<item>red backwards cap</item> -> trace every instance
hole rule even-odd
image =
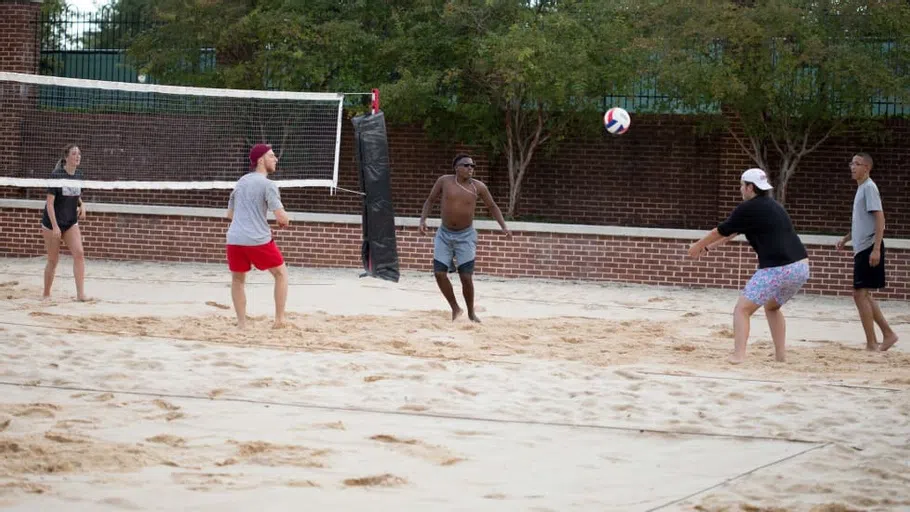
[[[267,144],[255,144],[251,149],[249,155],[250,164],[250,168],[255,168],[257,165],[260,158],[272,149],[271,145]]]

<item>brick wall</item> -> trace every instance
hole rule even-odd
[[[565,142],[554,154],[535,161],[527,175],[519,211],[526,219],[562,223],[706,229],[723,219],[739,201],[738,177],[751,164],[731,138],[723,134],[697,135],[694,122],[681,116],[640,116],[635,129],[620,137],[606,136],[593,140]],[[850,179],[847,163],[856,150],[870,151],[876,161],[873,176],[882,191],[886,214],[888,237],[910,238],[910,203],[902,199],[910,195],[910,121],[891,120],[888,140],[875,143],[862,142],[860,136],[835,138],[804,159],[789,188],[787,206],[800,233],[843,234],[849,230],[855,182]],[[417,127],[391,125],[389,131],[393,203],[397,216],[418,216],[429,191],[438,176],[449,171],[453,155],[470,147],[431,140]],[[224,207],[229,191],[86,191],[89,201],[113,203]],[[360,214],[360,196],[341,191],[332,197],[326,188],[285,189],[281,193],[290,211]],[[83,168],[88,172],[101,165],[109,175],[115,172],[95,133],[77,140],[62,132],[29,154],[44,155],[49,172],[61,146],[73,139],[83,150]],[[479,166],[476,177],[488,183],[499,206],[505,211],[508,195],[508,176],[501,162],[492,162],[475,151]],[[359,191],[351,124],[344,122],[338,186]],[[42,198],[43,190],[0,189],[0,198]],[[190,174],[207,165],[207,160],[190,153],[178,169]],[[238,147],[233,158],[217,165],[242,170],[244,151]],[[193,152],[184,136],[177,146]],[[18,145],[0,146],[0,154],[9,151]],[[162,129],[157,136],[166,138],[172,133]],[[489,216],[485,208],[479,206],[478,215]],[[438,203],[431,214],[438,216]]]
[[[41,2],[32,0],[0,0],[0,70],[11,72],[28,73],[35,73],[38,68],[38,16]]]
[[[534,277],[729,288],[740,288],[755,269],[755,255],[746,243],[733,243],[722,248],[707,259],[693,262],[684,257],[689,240],[643,237],[589,235],[519,231],[510,242],[495,231],[480,230],[477,273],[506,277]],[[82,226],[87,257],[93,259],[167,261],[224,263],[223,242],[228,220],[208,217],[162,216],[95,212]],[[361,226],[357,224],[295,222],[290,229],[281,233],[278,242],[289,263],[294,266],[360,268]],[[0,256],[41,256],[44,250],[39,225],[39,210],[22,208],[0,208]],[[850,294],[852,262],[849,252],[836,252],[829,246],[809,245],[813,277],[804,289],[808,293],[830,295]],[[432,252],[432,237],[421,236],[413,227],[398,227],[397,238],[401,268],[429,271]],[[887,254],[890,286],[879,297],[910,301],[910,249],[890,249]]]
[[[699,134],[694,121],[685,117],[639,115],[627,135],[568,141],[547,156],[541,152],[528,171],[519,211],[525,218],[559,223],[709,229],[738,203],[738,175],[752,164],[727,133]],[[61,148],[70,141],[81,145],[84,171],[112,180],[123,170],[141,171],[148,162],[165,163],[175,177],[201,179],[243,172],[244,146],[204,123],[149,118],[141,123],[122,117],[34,111],[35,97],[8,83],[0,90],[0,156],[5,176],[39,177],[52,169]],[[694,263],[681,259],[686,244],[677,240],[522,232],[511,245],[491,234],[482,235],[479,271],[504,276],[531,276],[738,287],[755,265],[751,250],[741,244],[722,253],[733,258]],[[800,233],[845,233],[849,228],[854,184],[846,164],[855,151],[868,151],[876,160],[873,176],[883,193],[887,220],[886,238],[910,238],[910,142],[910,121],[892,119],[883,138],[857,131],[830,140],[802,162],[789,187],[788,208]],[[176,261],[220,261],[225,222],[216,219],[98,213],[84,227],[90,257]],[[393,203],[397,216],[417,216],[436,177],[450,171],[450,161],[458,151],[472,152],[479,165],[476,176],[487,183],[504,211],[508,196],[508,175],[502,160],[490,161],[480,150],[451,141],[430,140],[419,127],[395,125],[393,112],[388,111]],[[360,266],[360,225],[312,224],[295,227],[281,239],[291,263],[309,266]],[[37,18],[40,2],[0,0],[0,70],[35,73],[38,65]],[[225,207],[229,191],[91,191],[85,192],[89,202],[209,207]],[[34,209],[0,209],[0,255],[34,256],[43,252]],[[333,196],[321,189],[283,189],[282,196],[290,211],[361,214],[360,196],[341,191]],[[806,289],[819,293],[849,293],[850,258],[824,247],[811,247],[815,277]],[[426,268],[431,240],[417,237],[411,228],[400,228],[399,243],[403,268]],[[359,190],[351,123],[344,121],[339,187]],[[886,296],[908,299],[907,252],[890,252],[893,287]],[[0,198],[44,198],[42,189],[0,188]],[[160,149],[150,152],[150,139]],[[438,215],[438,203],[430,214]]]
[[[38,51],[37,25],[40,2],[1,0],[0,5],[0,71],[24,73],[36,73],[38,66]],[[15,147],[21,144],[20,124],[23,118],[23,103],[10,100],[19,95],[19,89],[9,84],[0,84],[0,139],[0,147],[5,148]],[[17,169],[21,167],[20,154],[6,149],[0,153],[4,168]]]

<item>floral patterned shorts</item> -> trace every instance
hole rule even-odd
[[[760,269],[755,272],[744,288],[743,294],[747,299],[760,306],[764,305],[772,299],[782,306],[794,296],[808,280],[810,275],[808,261],[800,261],[786,265]]]

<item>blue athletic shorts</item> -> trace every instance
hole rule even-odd
[[[477,233],[473,226],[457,231],[448,229],[441,225],[436,232],[434,243],[434,272],[455,272],[457,267],[458,272],[473,272],[476,254]]]

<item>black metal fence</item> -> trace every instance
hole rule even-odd
[[[125,50],[136,35],[155,25],[143,12],[121,12],[107,7],[95,12],[82,12],[71,10],[55,13],[41,13],[39,22],[41,40],[40,73],[45,75],[125,82],[140,82],[138,71],[127,62]]]
[[[127,61],[126,50],[133,39],[144,31],[155,28],[156,23],[143,11],[121,12],[115,9],[104,8],[95,12],[81,12],[68,9],[58,13],[42,13],[39,22],[41,42],[40,73],[46,75],[109,81],[155,83],[155,77],[144,77]],[[629,90],[619,94],[605,94],[602,99],[603,110],[615,106],[621,106],[633,112],[674,113],[689,113],[688,109],[681,106],[664,92],[654,80],[643,79]],[[870,99],[870,113],[874,116],[910,116],[910,105],[905,98],[877,96]],[[214,49],[201,50],[200,66],[210,69],[216,65]],[[882,58],[886,59],[898,49],[897,42],[879,42]],[[709,111],[719,111],[719,105],[710,105]]]

